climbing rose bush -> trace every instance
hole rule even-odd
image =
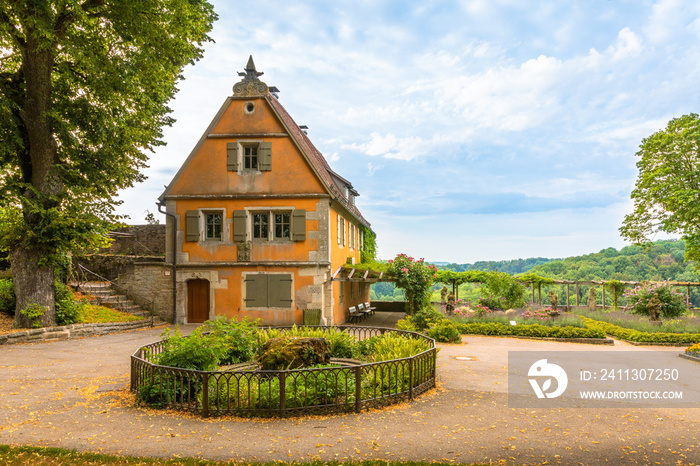
[[[656,293],[661,304],[661,317],[676,317],[682,315],[687,308],[684,295],[671,286],[668,282],[655,282],[647,281],[625,291],[624,296],[629,300],[623,311],[636,314],[649,315],[647,305],[652,296]]]
[[[394,260],[389,260],[389,265],[388,272],[397,279],[396,286],[402,289],[406,295],[407,305],[406,313],[412,315],[423,307],[430,305],[431,287],[437,271],[437,267],[430,265],[426,265],[423,258],[417,260],[405,254],[398,254]]]

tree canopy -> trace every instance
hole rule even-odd
[[[205,0],[7,0],[0,3],[0,204],[3,221],[0,248],[9,252],[17,296],[17,310],[31,305],[44,307],[43,324],[53,324],[53,268],[65,252],[98,244],[108,223],[117,220],[114,211],[116,192],[144,179],[140,171],[147,165],[146,151],[162,144],[162,126],[172,124],[167,103],[174,96],[183,68],[202,56],[202,47],[216,17],[211,5]],[[24,327],[28,323],[18,311],[16,322]]]
[[[639,172],[635,187],[631,195],[634,205],[634,211],[626,216],[620,229],[622,236],[637,244],[648,244],[656,232],[679,233],[686,242],[686,258],[696,260],[700,259],[700,117],[696,114],[691,114],[672,119],[664,130],[658,132],[643,140],[636,155],[641,158],[637,163]]]

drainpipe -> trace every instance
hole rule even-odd
[[[176,319],[177,313],[177,217],[173,214],[168,213],[167,211],[161,210],[162,206],[164,209],[165,204],[161,202],[157,202],[158,211],[163,214],[172,218],[172,287],[173,289],[172,294],[173,308],[172,310],[173,324],[177,323]]]

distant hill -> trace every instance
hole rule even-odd
[[[536,266],[554,261],[559,259],[551,259],[538,257],[538,258],[519,259],[499,261],[478,261],[472,264],[461,264],[441,262],[442,263],[434,263],[440,270],[449,270],[459,272],[474,270],[505,272],[513,275],[527,272]]]
[[[694,270],[696,262],[684,262],[685,244],[683,240],[663,240],[655,242],[648,248],[643,248],[639,246],[627,246],[618,251],[614,248],[608,248],[595,253],[553,261],[535,266],[530,271],[539,275],[552,278],[583,281],[594,280],[611,280],[634,281],[653,280],[700,281],[700,275]]]

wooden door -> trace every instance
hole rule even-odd
[[[187,303],[188,311],[188,323],[201,323],[209,319],[209,281],[202,279],[188,280],[188,299]]]

